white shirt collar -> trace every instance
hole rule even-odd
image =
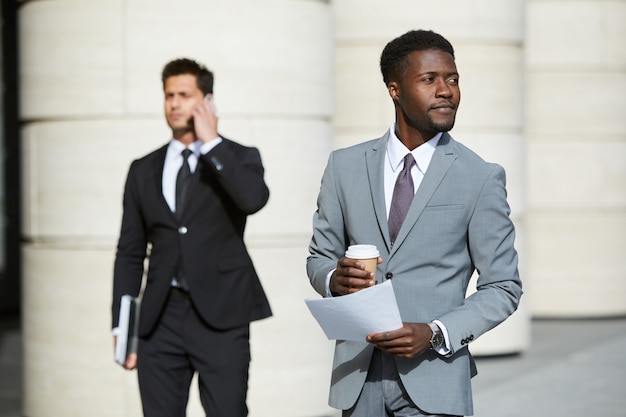
[[[417,167],[422,174],[425,174],[439,141],[442,136],[443,132],[439,132],[432,138],[422,145],[411,151],[402,143],[395,133],[395,123],[391,125],[389,132],[389,138],[387,146],[388,161],[394,174],[398,169],[402,169],[403,165],[403,159],[409,152],[413,154]]]
[[[172,138],[169,143],[168,152],[171,152],[179,156],[186,147],[183,143],[178,140]],[[191,144],[188,148],[192,151],[193,154],[197,156],[202,143],[200,140],[197,140]]]

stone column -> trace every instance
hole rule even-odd
[[[626,1],[556,1],[528,0],[527,19],[527,67],[528,89],[527,112],[528,196],[528,260],[533,315],[540,317],[606,317],[626,314],[626,96],[626,55],[624,44],[626,37]]]
[[[504,2],[493,0],[477,3],[458,0],[439,3],[361,0],[338,0],[333,2],[336,23],[335,34],[336,73],[335,114],[335,147],[342,147],[381,136],[394,120],[393,107],[379,71],[379,59],[383,48],[388,41],[412,29],[431,29],[445,36],[455,46],[457,66],[459,70],[462,98],[456,125],[451,134],[458,140],[472,148],[485,159],[503,165],[507,172],[509,199],[517,232],[517,248],[520,253],[521,269],[523,274],[525,256],[524,237],[525,233],[523,102],[523,21],[524,9],[522,1]],[[528,297],[525,297],[518,311],[504,323],[472,344],[471,349],[474,354],[499,354],[523,351],[529,343],[529,330]]]
[[[276,316],[253,325],[249,404],[252,416],[318,416],[325,413],[332,349],[305,307],[303,298],[314,295],[305,274],[306,251],[319,182],[331,144],[332,80],[332,35],[330,6],[324,1],[235,1],[95,0],[26,1],[20,9],[21,93],[23,133],[24,200],[23,231],[24,276],[23,325],[24,347],[24,416],[43,417],[78,415],[112,417],[141,415],[135,374],[114,365],[110,318],[113,257],[120,224],[123,185],[130,161],[167,142],[170,133],[163,116],[160,71],[167,61],[184,56],[199,60],[216,73],[215,98],[220,117],[220,132],[261,150],[271,194],[269,205],[250,220],[246,238]],[[194,385],[188,416],[202,416]]]

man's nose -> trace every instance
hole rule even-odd
[[[453,94],[452,90],[450,86],[446,81],[447,80],[438,80],[436,86],[437,90],[436,91],[436,95],[439,97],[445,97],[450,98]]]

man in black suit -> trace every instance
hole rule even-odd
[[[257,148],[245,147],[217,134],[217,117],[212,104],[213,74],[203,66],[189,59],[178,59],[166,64],[162,73],[165,115],[173,137],[169,143],[131,164],[124,191],[123,216],[114,269],[112,317],[114,339],[118,328],[120,297],[126,294],[137,296],[141,290],[145,258],[149,259],[141,305],[137,354],[128,356],[124,368],[137,370],[144,415],[148,417],[184,417],[193,373],[198,373],[201,402],[208,416],[235,417],[247,415],[246,397],[250,356],[249,339],[249,322],[271,316],[270,307],[243,240],[246,217],[262,209],[270,196],[264,180],[264,168]]]

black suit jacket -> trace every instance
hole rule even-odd
[[[118,326],[120,297],[125,294],[136,296],[140,293],[146,255],[148,259],[146,284],[142,299],[139,336],[148,336],[156,325],[167,299],[172,278],[177,270],[178,263],[182,262],[192,302],[203,319],[211,326],[218,329],[228,329],[271,316],[270,307],[243,240],[247,215],[257,212],[265,205],[269,197],[269,191],[263,179],[264,170],[259,151],[255,148],[246,147],[226,139],[200,158],[187,193],[188,202],[180,220],[172,213],[162,194],[162,175],[167,145],[131,163],[124,191],[122,224],[115,262],[112,311],[113,327]]]

